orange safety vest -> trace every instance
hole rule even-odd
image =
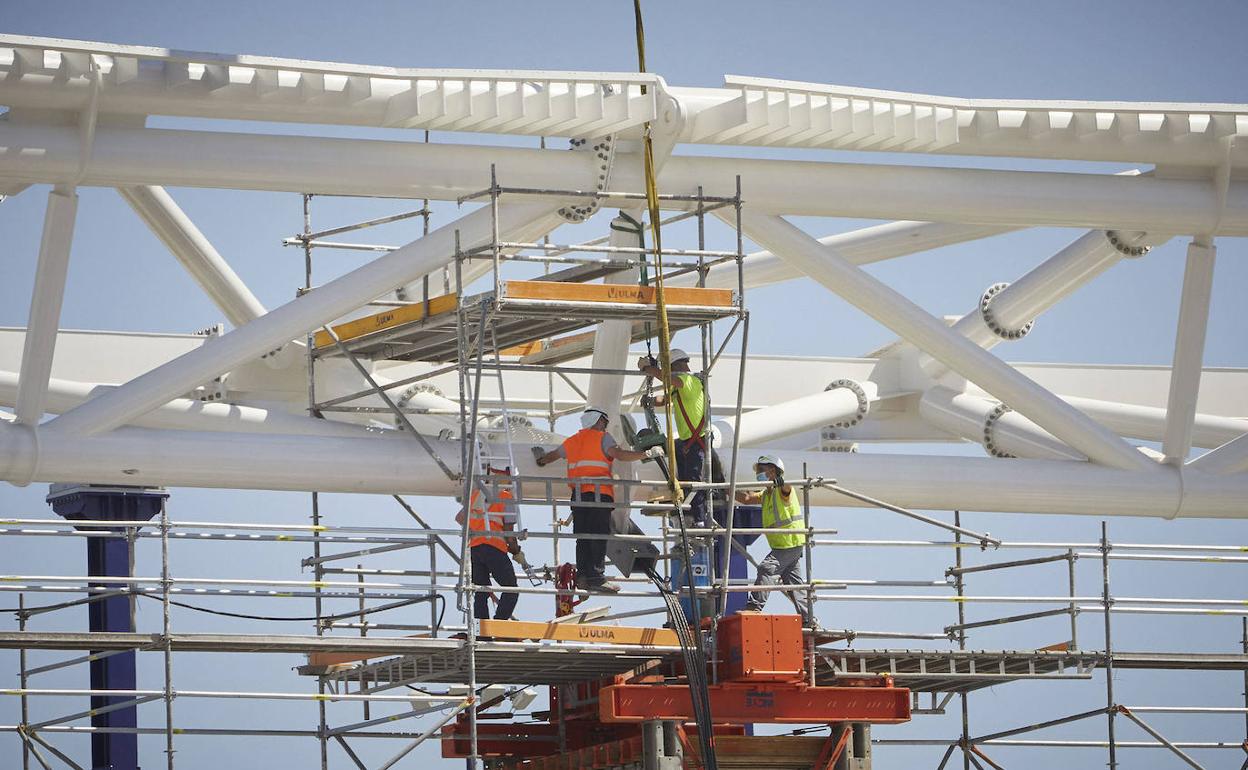
[[[481,490],[474,490],[470,498],[469,513],[469,529],[473,531],[504,531],[505,504],[501,501],[514,499],[510,490],[499,490],[498,496],[500,501],[490,505],[487,512],[481,504]],[[482,544],[491,546],[504,552],[508,552],[507,542],[499,536],[475,536],[469,541],[470,548]]]
[[[612,477],[613,459],[603,452],[602,443],[605,432],[587,427],[565,440],[562,445],[566,455],[568,475],[571,478],[590,478],[599,479]],[[604,484],[581,484],[579,488],[582,493],[594,493],[614,496],[613,486]],[[577,489],[576,485],[571,485],[573,490]]]

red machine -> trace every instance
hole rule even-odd
[[[728,749],[739,756],[751,742],[804,741],[810,746],[812,767],[832,768],[845,752],[849,734],[844,723],[896,724],[910,720],[910,690],[893,686],[892,679],[864,680],[851,686],[822,687],[810,684],[805,643],[798,616],[747,613],[724,617],[716,631],[716,680],[708,689],[718,753]],[[551,710],[544,715],[548,722],[523,724],[478,723],[478,748],[481,755],[501,760],[497,766],[522,766],[528,770],[588,770],[639,761],[642,749],[641,724],[657,720],[676,723],[688,766],[696,762],[692,702],[687,684],[672,681],[684,674],[680,663],[657,663],[652,667],[608,680],[552,688]],[[747,737],[747,726],[754,723],[807,724],[834,724],[831,736],[826,739],[772,736]],[[443,757],[467,757],[469,749],[467,717],[463,716],[443,732]]]

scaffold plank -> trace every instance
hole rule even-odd
[[[645,646],[677,646],[679,642],[675,632],[667,629],[572,623],[536,622],[508,620],[480,620],[480,635],[496,639],[569,641]]]
[[[588,284],[542,281],[526,281],[511,280],[503,282],[501,296],[506,300],[540,300],[572,302],[597,302],[654,306],[656,302],[656,291],[654,287],[623,284]],[[728,289],[689,287],[664,288],[665,299],[668,305],[677,305],[727,308],[733,305],[733,292]]]
[[[428,303],[428,308],[424,302],[389,309],[331,327],[341,341],[346,342],[389,329],[402,327],[454,311],[457,305],[458,294],[453,293],[431,298]],[[314,337],[314,344],[317,349],[332,347],[334,343],[329,334],[323,330],[317,332]]]

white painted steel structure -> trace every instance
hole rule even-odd
[[[0,330],[0,401],[14,416],[0,422],[0,478],[16,484],[55,481],[446,495],[457,489],[418,446],[346,412],[306,418],[306,334],[419,282],[452,261],[457,233],[465,250],[493,239],[487,208],[474,211],[281,307],[266,309],[162,185],[450,200],[487,188],[492,169],[504,186],[554,190],[593,189],[598,159],[590,152],[146,127],[150,115],[572,138],[616,137],[610,191],[643,190],[636,140],[647,121],[653,125],[663,194],[731,196],[741,180],[744,234],[768,250],[744,259],[745,288],[808,277],[825,285],[898,334],[900,341],[862,359],[756,358],[744,373],[740,420],[722,407],[735,402],[738,361],[724,355],[714,394],[719,446],[768,447],[852,488],[917,508],[1159,516],[1248,517],[1248,370],[1201,368],[1217,238],[1248,235],[1248,105],[970,100],[731,76],[718,88],[673,87],[654,74],[401,69],[180,51],[5,35],[0,45],[0,190],[16,194],[31,184],[51,184],[28,329]],[[95,333],[57,331],[79,186],[115,186],[235,327],[217,338]],[[1026,334],[1033,319],[1123,258],[1134,258],[1173,237],[1191,239],[1173,368],[1007,364],[987,349]],[[950,326],[860,269],[862,265],[1033,226],[1062,226],[1086,231],[1060,252],[1011,284],[966,289],[973,309]],[[1141,171],[1118,175],[673,155],[681,143],[1131,163]],[[573,373],[551,385],[545,374],[518,372],[507,378],[510,409],[573,409],[586,393],[623,410],[637,381],[614,374]],[[534,243],[564,222],[556,212],[570,201],[539,195],[500,204],[499,239]],[[992,459],[870,453],[868,442],[983,442]],[[626,367],[628,321],[602,323],[593,356],[571,366]],[[816,240],[784,219],[788,215],[899,220]],[[359,389],[356,374],[340,360],[318,363],[318,396],[331,400]],[[434,438],[458,404],[428,395],[414,425]],[[432,363],[370,361],[378,381],[390,383],[433,371]],[[704,285],[737,288],[734,264],[712,267]],[[816,489],[816,504],[853,504],[849,499]],[[455,391],[453,373],[427,380],[445,394]],[[859,453],[821,452],[839,441],[859,441]],[[516,447],[523,474],[539,476],[524,446]],[[441,455],[457,468],[459,454],[443,441]],[[637,201],[604,199],[603,207],[630,209]],[[381,406],[376,396],[361,396],[351,406]],[[668,200],[663,208],[689,209],[689,201]],[[1132,441],[1160,442],[1160,455]],[[1192,446],[1214,450],[1193,461]],[[633,243],[616,231],[611,246]],[[487,382],[482,403],[498,398]]]

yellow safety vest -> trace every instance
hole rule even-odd
[[[701,379],[691,373],[678,373],[673,376],[683,385],[680,389],[672,388],[672,395],[674,418],[676,425],[678,439],[687,440],[696,435],[700,435],[704,428],[706,405],[705,391]]]
[[[782,500],[782,494],[780,488],[773,487],[763,490],[762,501],[762,524],[764,528],[779,528],[801,530],[806,528],[801,506],[796,489],[791,489],[787,499]],[[766,537],[770,548],[780,550],[803,546],[807,540],[804,530],[790,534],[778,533],[768,533]]]

